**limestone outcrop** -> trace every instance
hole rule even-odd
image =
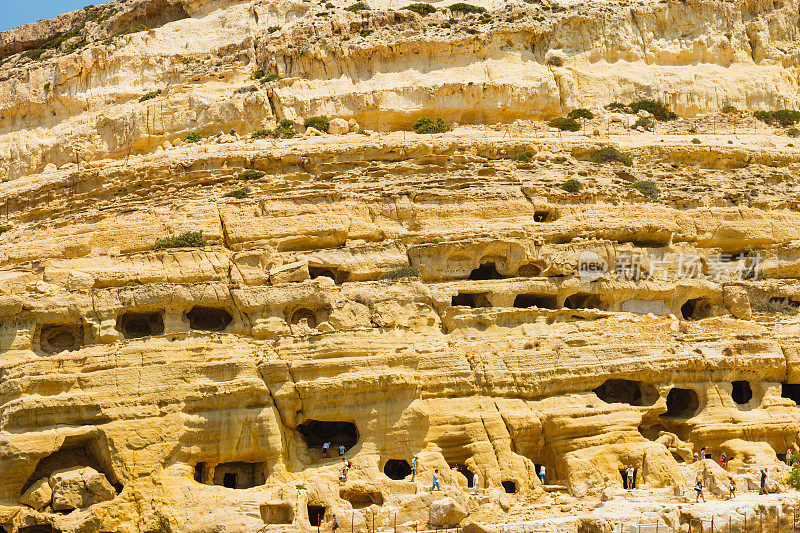
[[[395,4],[253,0],[121,0],[0,33],[0,531],[8,533],[313,531],[337,521],[347,532],[398,526],[400,531],[461,524],[473,531],[615,531],[636,523],[658,522],[676,531],[712,517],[741,526],[759,512],[768,533],[784,526],[798,502],[785,456],[800,451],[800,207],[798,133],[756,120],[753,110],[797,107],[797,3],[669,1],[652,4],[485,2],[470,14],[441,2],[426,16]],[[666,103],[679,117],[666,122],[625,105],[643,97]],[[543,120],[587,107],[578,132],[557,132]],[[441,116],[452,131],[428,135],[411,132],[414,119]],[[708,504],[693,505],[696,480],[705,485]],[[767,468],[766,494],[756,499],[762,469]],[[733,481],[740,499],[724,502]],[[431,489],[438,468],[441,490]]]

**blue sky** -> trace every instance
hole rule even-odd
[[[6,4],[0,8],[0,31],[15,27],[27,23],[52,18],[62,13],[80,9],[90,4],[99,5],[107,2],[100,0],[0,0],[0,4]]]

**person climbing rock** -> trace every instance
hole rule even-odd
[[[336,515],[333,515],[333,519],[331,527],[333,533],[336,533],[339,527],[338,522]]]
[[[439,483],[439,470],[435,468],[433,475],[433,479],[432,484],[431,491],[436,490],[441,490]]]
[[[418,457],[414,456],[411,461],[411,472],[412,476],[411,481],[413,482],[417,473],[417,458]]]
[[[339,475],[340,482],[345,483],[347,482],[348,473],[352,465],[351,465],[350,461],[345,458],[342,458],[343,465],[340,471],[340,477]]]
[[[694,488],[696,492],[696,504],[702,497],[702,499],[705,504],[705,500],[703,492],[703,485],[702,481],[699,477]]]
[[[766,485],[767,480],[769,476],[768,471],[766,467],[761,470],[760,483],[760,490],[759,494],[767,494]]]
[[[729,499],[733,499],[735,498],[735,494],[736,488],[735,481],[732,476],[729,476]]]

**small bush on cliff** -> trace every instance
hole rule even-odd
[[[450,126],[445,123],[443,119],[439,118],[433,119],[429,117],[421,117],[414,122],[413,129],[417,134],[430,134],[447,132],[451,129]]]
[[[160,95],[163,92],[159,89],[160,90],[151,91],[144,94],[144,95],[140,97],[139,102],[142,102],[153,99]]]
[[[525,150],[513,156],[512,160],[517,162],[530,163],[532,160],[534,155],[530,150]]]
[[[185,142],[190,143],[195,143],[199,142],[203,138],[201,134],[198,132],[191,132],[185,137]]]
[[[792,459],[792,467],[789,475],[787,479],[788,484],[797,490],[800,490],[800,460],[795,460],[796,454],[793,454]]]
[[[265,71],[262,69],[256,69],[258,70],[254,71],[251,77],[255,80],[259,80],[265,77]]]
[[[634,183],[633,186],[635,188],[644,196],[652,200],[656,200],[660,195],[660,190],[658,186],[654,182],[647,180],[641,180]]]
[[[619,162],[627,166],[631,166],[632,162],[629,156],[621,152],[614,147],[608,146],[595,151],[589,159],[593,162],[598,163]]]
[[[320,131],[327,132],[329,131],[330,124],[328,118],[324,116],[319,116],[315,117],[311,117],[305,120],[303,125],[307,128],[312,127]]]
[[[273,33],[278,31],[281,30],[281,26],[269,26],[267,30],[268,33]]]
[[[262,171],[251,169],[247,169],[242,172],[238,175],[238,179],[246,181],[253,180],[262,178],[266,174]]]
[[[567,118],[572,119],[585,119],[590,120],[594,118],[594,114],[587,109],[583,108],[572,109],[567,115]]]
[[[573,193],[577,193],[582,189],[582,185],[580,181],[576,179],[570,179],[561,184],[561,189],[567,192]]]
[[[282,138],[289,138],[293,137],[297,133],[294,127],[294,123],[289,119],[282,119],[278,124],[273,132],[275,137]]]
[[[148,30],[147,26],[140,24],[141,25],[131,26],[120,30],[114,34],[114,37],[118,37],[135,33],[146,31]]]
[[[800,121],[800,111],[792,110],[778,110],[776,111],[758,111],[754,112],[754,117],[770,125],[779,125],[783,127],[791,126]]]
[[[800,129],[796,128],[793,127],[786,130],[787,137],[788,136],[794,138],[800,137]]]
[[[272,137],[272,130],[262,128],[256,130],[251,133],[251,139],[262,139]]]
[[[249,192],[244,189],[241,189],[237,190],[231,191],[223,195],[223,197],[229,197],[237,199],[244,199],[249,197]]]
[[[649,127],[651,124],[651,122],[649,118],[641,117],[639,117],[634,124],[633,127],[636,128],[640,127],[645,128]]]
[[[424,3],[413,3],[401,9],[413,11],[423,16],[436,12],[436,8],[430,4]]]
[[[564,63],[564,61],[562,57],[558,55],[552,55],[547,58],[546,63],[549,66],[561,67]]]
[[[775,314],[796,315],[800,309],[799,309],[797,304],[788,298],[772,298],[768,301],[756,303],[753,307],[757,312],[771,314]]]
[[[345,8],[345,10],[353,12],[356,12],[364,10],[370,10],[370,9],[369,5],[364,2],[357,2]]]
[[[277,74],[272,73],[267,75],[263,78],[261,79],[262,83],[266,83],[274,81],[278,81],[282,78]]]
[[[551,120],[547,123],[551,127],[557,128],[562,131],[576,131],[580,130],[581,126],[575,119],[562,117],[558,117]]]
[[[737,113],[735,112],[739,111],[734,106],[727,104],[721,108],[721,112],[725,114]]]
[[[701,144],[701,143],[700,139],[696,138],[694,138],[690,141],[694,144]]]
[[[160,250],[172,248],[195,247],[203,247],[207,242],[200,231],[188,231],[178,235],[174,235],[157,240],[157,241],[153,247],[154,250]]]
[[[667,105],[658,101],[650,99],[643,99],[631,103],[629,106],[634,114],[643,109],[653,115],[656,120],[661,121],[668,121],[677,119],[677,116],[674,112],[670,111]]]
[[[385,273],[380,276],[380,279],[385,280],[394,280],[406,278],[412,278],[419,277],[419,271],[413,267],[402,266],[390,271]]]
[[[449,6],[449,8],[452,12],[456,12],[465,14],[476,13],[483,13],[488,12],[486,8],[466,3],[456,3]]]

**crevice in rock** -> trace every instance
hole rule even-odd
[[[667,398],[667,412],[660,415],[660,417],[667,418],[676,418],[687,419],[694,416],[699,408],[699,399],[697,393],[693,389],[681,388],[674,388],[669,391]]]
[[[232,321],[232,316],[227,310],[220,308],[201,306],[198,305],[193,307],[186,315],[188,321],[191,329],[195,330],[210,331],[224,331]]]

